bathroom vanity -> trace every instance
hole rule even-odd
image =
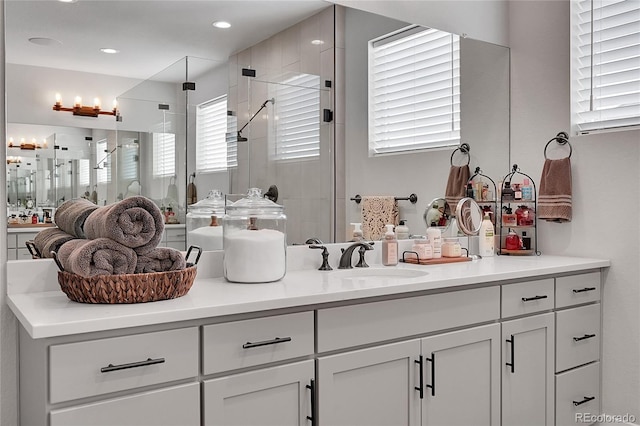
[[[178,299],[134,305],[88,305],[71,302],[57,287],[55,266],[49,260],[9,262],[9,304],[20,323],[20,416],[22,425],[216,425],[239,424],[320,425],[418,425],[473,424],[478,425],[575,424],[575,413],[600,414],[601,306],[603,270],[609,266],[608,260],[552,256],[488,258],[453,264],[424,266],[403,264],[386,268],[368,259],[372,267],[318,272],[318,252],[301,247],[289,247],[287,276],[279,282],[262,284],[230,284],[220,277],[221,253],[203,252],[196,281],[188,294]],[[334,263],[340,245],[330,248]]]

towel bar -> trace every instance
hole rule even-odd
[[[416,194],[412,193],[407,197],[395,197],[393,198],[397,201],[409,201],[413,204],[417,203],[418,198]],[[351,201],[355,201],[358,205],[362,201],[362,197],[358,194],[356,194],[355,197],[350,198]]]

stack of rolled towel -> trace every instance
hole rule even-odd
[[[187,264],[180,250],[158,246],[164,230],[164,218],[161,211],[153,201],[141,196],[134,196],[110,205],[99,207],[83,198],[68,200],[57,209],[54,218],[57,227],[43,230],[36,235],[34,242],[36,249],[45,257],[52,257],[51,252],[55,252],[58,259],[64,270],[85,277],[102,275],[163,272],[184,269]]]

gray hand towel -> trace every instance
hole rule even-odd
[[[57,253],[60,247],[65,243],[76,238],[74,236],[67,233],[56,227],[52,228],[47,228],[37,233],[33,242],[35,246],[42,258],[52,258],[51,252],[53,251]]]
[[[571,166],[570,157],[554,160],[546,159],[543,168],[538,199],[538,218],[548,221],[559,222],[570,222],[572,218],[572,187]]]
[[[158,206],[151,200],[142,196],[133,196],[113,204],[102,207],[92,212],[87,218],[84,225],[85,236],[90,239],[103,238],[109,238],[127,247],[133,248],[138,255],[145,254],[156,248],[162,238],[164,227],[164,218]]]
[[[445,199],[449,206],[452,215],[455,215],[455,211],[459,200],[466,196],[465,189],[470,176],[470,171],[468,165],[460,166],[451,165],[445,191]]]
[[[166,247],[159,247],[146,254],[138,256],[138,258],[135,273],[145,273],[162,272],[185,269],[186,265],[186,262],[181,252],[175,249]]]
[[[66,233],[78,238],[85,238],[84,227],[83,229],[86,220],[89,215],[99,207],[87,200],[82,198],[76,198],[64,202],[55,210],[54,220],[57,226]]]
[[[70,272],[85,277],[100,275],[127,274],[134,273],[137,262],[137,255],[133,250],[107,238],[92,239],[94,240],[80,239],[71,240],[63,244],[57,252],[57,256],[65,271]]]

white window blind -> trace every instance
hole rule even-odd
[[[121,153],[119,158],[121,162],[120,172],[122,179],[130,180],[134,180],[138,178],[138,151],[137,144],[132,143],[132,144],[123,145],[123,146],[119,148]]]
[[[276,120],[276,130],[275,159],[280,160],[286,160],[316,157],[320,156],[320,79],[319,75],[302,74],[288,79],[278,86],[274,100],[274,105]]]
[[[157,177],[166,176],[171,176],[175,175],[175,134],[169,133],[153,133],[153,175]]]
[[[78,164],[78,186],[85,187],[90,185],[90,161],[87,159],[79,159]]]
[[[227,170],[228,166],[227,120],[227,98],[226,95],[196,106],[196,171],[200,173],[205,172],[210,172]]]
[[[640,0],[573,0],[572,5],[572,55],[573,59],[572,74],[572,101],[574,130],[578,133],[586,133],[597,130],[623,128],[640,125]]]
[[[371,42],[369,53],[369,151],[372,155],[458,145],[460,140],[460,83],[459,36],[434,29],[411,27]]]
[[[103,139],[96,143],[96,156],[99,160],[96,171],[96,178],[98,184],[111,182],[111,160],[109,152],[107,149],[107,140]]]

